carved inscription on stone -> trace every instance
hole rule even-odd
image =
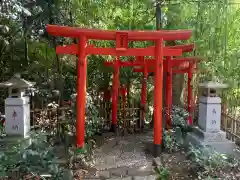
[[[19,130],[19,129],[18,125],[13,125],[12,128],[14,130]]]
[[[223,141],[225,139],[224,134],[218,133],[209,133],[211,134],[207,134],[205,137],[205,141],[210,142],[216,142]]]
[[[212,125],[216,124],[216,120],[212,120]]]

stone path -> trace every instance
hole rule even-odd
[[[93,179],[126,180],[156,180],[156,174],[153,169],[154,169],[153,165],[153,157],[146,150],[146,145],[152,142],[153,134],[151,133],[145,133],[143,134],[128,135],[123,137],[111,137],[99,148],[95,150],[94,161],[95,159],[95,165],[93,168],[92,173],[91,171],[86,175],[84,179],[88,180]]]

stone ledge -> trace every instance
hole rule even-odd
[[[221,142],[226,141],[226,132],[221,131],[217,132],[205,132],[201,129],[198,127],[194,127],[193,129],[193,133],[194,133],[205,142]]]
[[[186,138],[185,141],[185,145],[188,146],[189,146],[190,142],[193,146],[203,147],[207,147],[212,148],[210,149],[217,151],[215,152],[231,155],[237,155],[235,150],[236,148],[236,147],[235,143],[226,139],[224,141],[218,142],[207,142],[205,141],[201,138],[197,136],[193,133],[189,133]]]
[[[135,176],[134,175],[133,180],[156,180],[157,178],[157,176],[155,175],[151,175],[147,176]]]

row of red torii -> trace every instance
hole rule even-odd
[[[117,109],[118,99],[119,77],[119,67],[139,67],[132,70],[135,72],[142,72],[143,76],[141,102],[143,107],[145,107],[146,101],[146,80],[149,72],[154,72],[154,139],[153,143],[154,147],[154,155],[155,157],[160,155],[162,144],[162,105],[163,73],[163,69],[167,71],[166,98],[166,117],[167,125],[170,121],[170,117],[172,98],[172,73],[188,73],[188,107],[189,117],[188,122],[192,125],[192,101],[192,96],[191,81],[193,72],[196,67],[196,63],[200,59],[196,57],[192,57],[172,58],[176,56],[181,56],[183,52],[191,52],[194,48],[194,44],[165,47],[163,41],[186,40],[192,36],[192,30],[171,30],[149,31],[115,31],[91,29],[87,29],[72,27],[52,25],[47,25],[46,29],[49,34],[55,36],[60,36],[74,38],[78,38],[78,43],[65,46],[59,46],[55,49],[57,54],[73,54],[78,56],[77,75],[77,111],[76,126],[77,148],[84,148],[85,122],[86,85],[87,71],[87,55],[91,54],[96,55],[109,55],[117,57],[113,62],[105,62],[105,65],[114,67],[113,80],[112,109],[112,130],[115,131],[117,126]],[[92,44],[88,44],[88,40],[115,40],[116,44],[116,48],[108,48],[96,47]],[[142,48],[129,48],[128,45],[129,41],[150,41],[155,43],[155,46],[153,46]],[[133,61],[120,61],[120,56],[133,56],[137,58]],[[156,57],[153,59],[148,59],[144,56],[151,56]]]

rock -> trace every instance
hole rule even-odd
[[[96,177],[101,178],[105,178],[105,179],[110,177],[110,175],[109,171],[96,171]]]

